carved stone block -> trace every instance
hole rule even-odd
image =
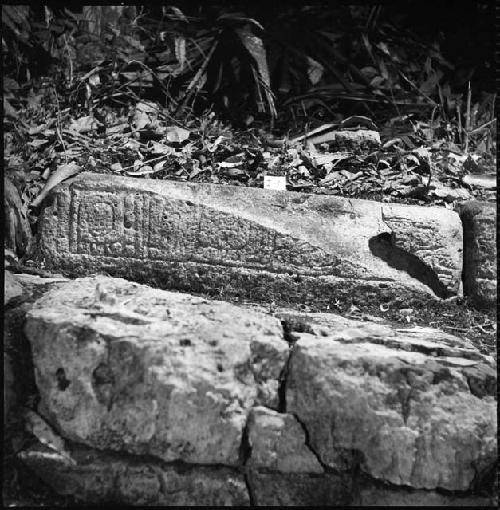
[[[240,297],[256,301],[307,302],[324,308],[336,299],[355,301],[397,299],[406,301],[412,297],[447,297],[458,293],[462,269],[462,230],[458,214],[442,208],[427,208],[260,189],[135,179],[82,173],[77,179],[56,188],[41,216],[38,243],[34,258],[41,266],[75,276],[103,272],[163,288],[208,293],[221,297]]]

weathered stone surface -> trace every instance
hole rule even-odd
[[[10,271],[6,270],[4,272],[4,307],[19,299],[23,294],[23,287],[16,278]]]
[[[456,358],[465,358],[461,365],[470,367],[471,373],[480,370],[485,366],[490,370],[493,358],[480,353],[476,347],[470,341],[434,328],[418,326],[397,328],[384,321],[378,322],[354,320],[332,313],[307,313],[278,308],[274,315],[284,321],[292,331],[310,333],[317,336],[328,337],[345,342],[365,342],[369,336],[370,343],[380,344],[406,351],[415,351],[427,354]],[[487,364],[475,364],[477,360],[483,361]]]
[[[464,247],[464,293],[469,296],[480,305],[495,306],[497,302],[497,250],[496,243],[497,215],[496,204],[485,202],[472,201],[460,204],[459,210],[463,225]]]
[[[28,448],[20,453],[20,458],[49,485],[61,495],[72,495],[81,500],[91,503],[106,503],[154,506],[160,505],[171,506],[249,506],[248,491],[242,474],[229,468],[216,467],[168,465],[154,460],[136,459],[130,456],[102,452],[89,448],[74,445],[67,456],[43,445],[38,444]]]
[[[293,415],[280,413],[264,407],[254,407],[250,413],[248,423],[248,442],[251,449],[251,455],[247,465],[253,469],[263,468],[284,473],[324,473],[323,468],[313,453],[308,448],[305,443],[306,437],[303,429]]]
[[[65,438],[97,448],[140,454],[149,454],[166,461],[180,460],[193,463],[237,465],[240,461],[239,452],[248,410],[255,405],[278,407],[278,379],[288,357],[288,348],[278,319],[217,301],[154,289],[120,279],[94,277],[60,284],[37,300],[27,315],[25,330],[32,346],[36,380],[41,396],[40,411],[60,432]]]
[[[253,504],[257,506],[344,506],[352,499],[348,477],[331,473],[325,474],[283,473],[263,473],[255,471],[250,473],[248,478]]]
[[[415,490],[404,488],[399,489],[393,486],[389,486],[375,485],[366,479],[359,480],[359,489],[352,492],[353,498],[350,506],[379,506],[383,507],[392,506],[402,507],[409,506],[421,507],[434,506],[463,507],[480,507],[484,508],[497,506],[494,499],[475,495],[468,495],[448,493],[440,493],[435,491]]]
[[[33,379],[33,368],[30,353],[29,343],[23,333],[23,326],[26,314],[36,296],[40,296],[55,281],[63,281],[60,279],[35,277],[31,275],[15,274],[5,271],[5,287],[3,323],[4,383],[3,387],[4,403],[4,424],[10,421],[15,421],[19,405],[23,404],[28,397],[37,390]]]
[[[72,494],[85,501],[137,505],[296,505],[300,506],[381,505],[482,505],[489,500],[470,495],[496,461],[496,372],[493,359],[480,353],[468,342],[430,328],[394,328],[387,324],[357,321],[332,314],[306,314],[278,308],[275,318],[258,310],[150,288],[123,280],[100,276],[53,284],[28,312],[25,330],[32,346],[36,379],[41,397],[39,409],[60,437],[31,420],[35,435],[46,445],[29,446],[20,457],[60,494]],[[278,392],[278,379],[287,381]]]
[[[458,293],[462,268],[462,227],[457,213],[440,208],[427,208],[251,188],[134,179],[91,174],[83,174],[70,183],[62,184],[52,194],[41,216],[37,250],[32,256],[42,266],[74,276],[105,272],[162,288],[215,293],[223,297],[238,296],[258,301],[309,302],[326,307],[335,298],[361,301],[397,297],[406,301],[412,297],[448,296]]]
[[[428,489],[467,490],[473,481],[476,471],[495,462],[497,457],[496,388],[496,369],[492,358],[483,355],[456,339],[456,346],[452,346],[452,335],[438,335],[436,330],[425,328],[418,330],[399,330],[387,337],[383,326],[359,322],[356,326],[345,327],[345,319],[339,319],[339,328],[334,328],[335,316],[330,316],[328,329],[322,326],[320,336],[310,333],[298,333],[289,364],[286,388],[286,411],[295,415],[308,431],[309,444],[324,465],[340,470],[349,470],[359,465],[362,471],[375,478],[396,484]]]

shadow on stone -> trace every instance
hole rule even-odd
[[[416,256],[394,245],[394,236],[388,233],[382,233],[369,239],[369,249],[375,256],[383,260],[390,266],[398,270],[404,271],[410,276],[418,280],[422,283],[427,286],[440,298],[448,298],[451,294],[439,279],[435,271]]]

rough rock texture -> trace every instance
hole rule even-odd
[[[23,326],[26,314],[34,300],[41,295],[56,281],[61,282],[63,278],[41,278],[36,276],[20,274],[14,274],[9,271],[5,271],[5,284],[3,326],[3,348],[4,358],[3,362],[4,370],[3,386],[4,404],[4,424],[10,421],[15,421],[19,405],[22,405],[32,392],[37,391],[33,378],[33,369],[29,344],[23,333]]]
[[[247,466],[255,469],[264,468],[284,473],[324,473],[323,468],[315,456],[308,448],[305,443],[305,432],[293,415],[280,413],[264,407],[256,407],[251,410],[248,423],[248,443],[251,450],[251,455]]]
[[[481,354],[475,346],[468,340],[434,328],[417,326],[396,328],[384,321],[378,322],[353,320],[333,313],[305,313],[283,308],[278,308],[275,313],[276,317],[285,322],[292,331],[310,333],[320,337],[332,337],[347,342],[361,342],[364,337],[371,343],[380,344],[400,350],[420,352],[433,355],[474,360],[483,360],[486,364],[470,364],[469,371],[478,370],[484,366],[489,367],[494,358]]]
[[[459,210],[463,225],[464,247],[464,293],[470,296],[478,305],[496,306],[497,300],[497,250],[496,243],[497,215],[496,204],[485,202],[472,201],[460,204]]]
[[[280,309],[275,317],[246,307],[160,290],[119,279],[100,276],[53,284],[28,310],[25,330],[32,347],[36,380],[41,398],[39,409],[47,423],[32,411],[26,413],[29,429],[40,443],[29,443],[20,454],[21,459],[58,492],[89,502],[141,505],[249,505],[260,506],[425,505],[488,505],[490,491],[496,456],[496,371],[493,359],[480,353],[468,342],[430,328],[396,329],[386,324],[356,321],[331,314],[306,314]]]
[[[335,315],[328,315],[328,329],[317,325],[321,336],[311,333],[296,333],[297,338],[288,367],[286,390],[287,412],[295,415],[308,432],[309,444],[325,466],[341,471],[359,468],[372,477],[395,484],[427,489],[468,490],[474,480],[476,471],[492,465],[497,460],[496,383],[496,369],[492,358],[485,356],[458,339],[453,346],[452,336],[427,328],[394,330],[392,335],[387,335],[387,326],[359,323],[346,327],[346,319],[339,318],[339,328],[334,328]]]
[[[316,474],[289,473],[285,474],[279,473],[266,473],[252,472],[249,476],[249,484],[251,488],[253,503],[256,506],[345,506],[352,498],[349,485],[346,481],[346,477],[336,474],[330,473],[322,475]]]
[[[16,278],[10,271],[6,270],[4,272],[4,307],[14,302],[20,298],[23,294],[23,287]]]
[[[313,303],[325,307],[335,299],[357,300],[398,298],[407,301],[412,298],[446,297],[459,292],[462,267],[462,226],[457,213],[440,208],[427,208],[260,189],[125,178],[91,174],[82,175],[58,187],[48,199],[41,217],[37,249],[32,256],[40,266],[75,276],[104,272],[161,288],[211,293],[222,297],[237,296],[257,301]]]
[[[378,506],[382,507],[391,506],[404,507],[409,506],[420,507],[437,506],[460,507],[497,507],[497,502],[495,498],[468,495],[464,495],[442,492],[419,490],[414,490],[406,488],[399,488],[392,486],[379,484],[375,484],[371,481],[365,478],[361,478],[358,482],[358,489],[352,492],[354,497],[351,501],[351,506]]]
[[[249,496],[243,475],[236,470],[222,467],[209,467],[166,464],[153,459],[136,459],[121,455],[101,452],[80,446],[73,446],[70,450],[70,455],[64,455],[50,448],[39,444],[23,451],[19,457],[60,494],[71,495],[86,502],[93,502],[135,505],[196,506],[249,506]]]
[[[80,279],[59,285],[39,299],[27,315],[25,331],[32,345],[36,379],[41,396],[40,411],[65,438],[97,448],[151,455],[166,461],[180,460],[191,463],[235,465],[239,463],[240,447],[248,409],[256,405],[278,407],[278,378],[288,356],[288,349],[279,320],[225,303],[150,288],[120,279],[98,277]]]

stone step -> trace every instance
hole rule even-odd
[[[457,213],[441,208],[412,206],[281,191],[129,178],[82,173],[77,179],[56,188],[41,215],[37,247],[33,257],[40,266],[75,277],[104,272],[161,288],[207,293],[225,298],[239,297],[255,301],[294,303],[311,303],[324,310],[336,299],[346,302],[384,301],[395,298],[406,303],[413,298],[429,299],[453,296],[460,292],[463,247],[461,222]]]
[[[38,445],[29,446],[19,455],[39,476],[61,493],[74,495],[87,502],[164,505],[316,505],[339,506],[350,504],[461,504],[488,506],[492,500],[471,493],[482,473],[490,472],[497,460],[496,367],[493,358],[481,354],[469,342],[431,328],[396,329],[386,324],[356,321],[331,314],[299,314],[301,325],[286,335],[281,320],[293,323],[285,312],[276,317],[246,307],[147,287],[121,279],[99,276],[55,284],[28,310],[25,332],[31,344],[36,380],[41,399],[38,411],[48,423],[37,423]]]

